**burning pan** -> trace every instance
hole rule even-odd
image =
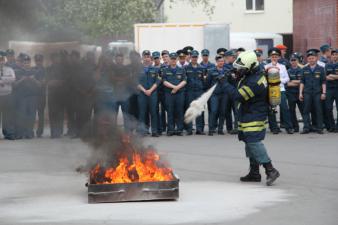
[[[116,202],[139,201],[143,201],[166,200],[177,200],[179,197],[179,179],[177,175],[174,175],[175,180],[167,181],[145,182],[122,183],[114,184],[88,184],[88,203],[111,203]]]

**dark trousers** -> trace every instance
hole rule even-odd
[[[184,109],[185,99],[185,93],[182,91],[180,91],[175,94],[173,94],[166,92],[165,94],[166,106],[168,118],[168,128],[167,132],[170,133],[174,133],[175,131],[175,126],[178,133],[179,132],[183,132]]]
[[[93,107],[94,103],[93,102],[93,96],[89,96],[78,94],[78,101],[74,103],[76,104],[75,111],[75,135],[79,135],[83,132],[85,127],[89,125],[90,122],[92,117]]]
[[[151,96],[147,96],[143,93],[139,93],[138,98],[139,116],[139,120],[140,124],[139,125],[139,132],[142,134],[147,134],[148,132],[148,128],[146,125],[146,121],[150,114],[151,131],[154,135],[158,133],[158,110],[157,112],[158,106],[158,97],[157,92],[153,92]]]
[[[38,137],[42,136],[44,129],[45,113],[46,99],[46,95],[44,94],[42,95],[37,97],[37,109],[38,121],[38,125],[37,129],[36,134]]]
[[[304,126],[304,130],[310,130],[311,126],[310,117],[310,115],[312,108],[316,111],[315,117],[316,115],[316,126],[317,130],[322,130],[323,126],[322,108],[320,96],[321,96],[321,93],[304,93],[304,109],[303,114]]]
[[[19,138],[33,138],[34,134],[33,130],[35,122],[36,117],[37,105],[37,96],[17,96],[17,115],[16,122],[17,120],[16,133],[16,137]]]
[[[325,99],[326,107],[326,113],[329,125],[329,129],[332,130],[338,130],[338,118],[336,124],[335,122],[333,112],[333,104],[335,101],[337,113],[338,111],[338,87],[334,88],[327,88],[326,101]]]
[[[0,121],[2,124],[2,131],[4,138],[9,139],[14,139],[15,137],[15,129],[14,118],[15,120],[14,113],[15,113],[14,109],[15,104],[13,94],[8,94],[10,95],[0,96]]]
[[[290,118],[294,129],[299,130],[299,124],[297,119],[296,110],[297,105],[298,107],[298,108],[303,118],[303,102],[299,100],[299,93],[295,92],[290,92],[288,91],[286,92],[289,106]]]
[[[233,128],[237,130],[238,128],[238,103],[233,100],[227,93],[225,96],[225,115],[226,127],[227,131],[229,131],[233,130]],[[233,117],[234,114],[234,119]]]
[[[64,102],[64,98],[58,93],[50,93],[48,96],[48,103],[49,117],[51,133],[51,137],[53,138],[57,138],[63,135],[64,117],[64,115],[66,107],[66,103]]]
[[[198,91],[188,90],[186,95],[187,99],[188,106],[189,108],[190,103],[198,98],[203,94],[203,90]],[[204,130],[205,123],[204,120],[204,113],[201,114],[201,115],[197,117],[195,122],[196,124],[196,131],[199,132],[203,132]],[[187,130],[188,132],[192,132],[193,123],[189,123],[187,126]]]
[[[289,107],[288,106],[287,99],[285,91],[283,91],[281,92],[281,96],[280,113],[284,115],[283,116],[284,124],[286,129],[293,129],[290,117]],[[270,130],[274,130],[279,129],[278,126],[276,116],[277,115],[271,112],[270,112],[268,117]]]
[[[120,105],[123,114],[123,118],[124,126],[125,131],[130,131],[130,126],[129,119],[130,121],[129,110],[129,98],[128,100],[122,101],[116,101],[114,105],[114,109],[115,117],[117,117]]]
[[[210,116],[209,123],[209,132],[215,132],[215,130],[217,126],[217,114],[218,116],[218,131],[223,131],[225,115],[225,96],[222,92],[222,94],[213,94],[210,99],[210,113],[209,118]]]
[[[166,131],[167,124],[166,119],[166,111],[165,98],[165,94],[163,92],[159,92],[158,95],[158,110],[157,108],[158,116],[158,132],[161,133]]]

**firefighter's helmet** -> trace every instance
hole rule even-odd
[[[243,69],[245,70],[249,70],[249,71],[255,68],[259,65],[259,63],[257,59],[257,57],[254,51],[247,51],[240,53],[240,54],[237,58],[233,64],[234,67],[239,70]]]

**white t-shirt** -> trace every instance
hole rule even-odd
[[[275,65],[272,64],[272,63],[268,63],[270,64],[265,65],[265,70],[266,70],[271,67],[278,67],[279,69],[281,83],[280,84],[280,89],[281,91],[285,91],[285,84],[287,84],[290,80],[287,70],[285,66],[285,65],[278,63]]]
[[[15,74],[13,69],[7,66],[0,66],[0,96],[4,96],[12,93],[12,85],[15,80]]]

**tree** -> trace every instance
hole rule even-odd
[[[5,0],[0,0],[0,18],[6,14],[4,27],[10,27],[5,32],[17,36],[10,39],[23,39],[33,36],[33,40],[47,41],[45,40],[56,41],[65,41],[71,39],[80,39],[85,42],[90,43],[98,43],[105,39],[109,40],[126,39],[132,40],[133,34],[133,25],[136,23],[147,23],[154,22],[159,15],[159,4],[162,4],[164,0],[51,0],[47,1],[43,0],[13,0],[9,1]],[[167,0],[171,2],[180,1],[189,2],[193,7],[202,4],[207,13],[212,13],[213,7],[209,0]],[[18,30],[22,33],[18,36]]]

